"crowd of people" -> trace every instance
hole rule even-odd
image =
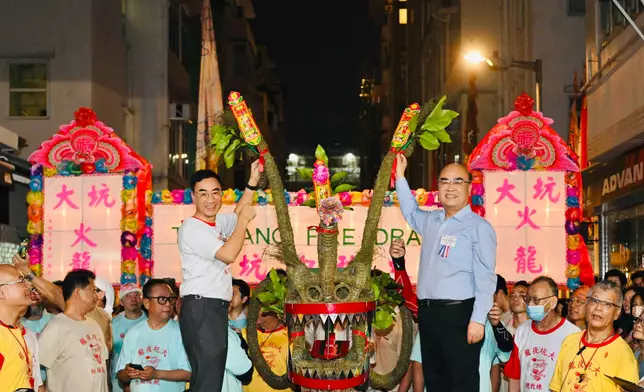
[[[259,180],[259,164],[255,162],[245,191],[232,214],[220,213],[222,190],[219,178],[213,171],[197,171],[192,181],[196,212],[182,223],[178,239],[183,275],[181,287],[172,279],[150,279],[141,288],[132,284],[121,285],[115,294],[111,284],[87,269],[70,271],[62,281],[50,282],[29,270],[29,261],[16,254],[11,265],[0,265],[0,392],[32,391],[69,392],[97,391],[166,392],[197,391],[257,392],[274,390],[259,375],[248,352],[246,316],[252,290],[246,282],[232,278],[229,268],[241,251],[247,226],[255,217],[251,199]],[[470,175],[462,165],[449,165],[439,174],[439,197],[444,209],[430,212],[419,208],[404,177],[406,158],[397,156],[396,185],[401,210],[409,225],[423,237],[418,282],[415,292],[405,268],[405,243],[394,239],[389,250],[404,300],[398,307],[408,307],[418,324],[409,370],[392,391],[489,391],[618,392],[629,383],[637,384],[644,376],[644,271],[634,272],[629,278],[619,270],[612,270],[592,287],[578,287],[568,299],[562,298],[556,282],[547,276],[513,283],[509,289],[505,279],[495,273],[497,237],[491,225],[472,211],[468,205]],[[284,318],[274,311],[261,312],[256,328],[261,353],[275,375],[287,373],[289,362],[289,337]],[[392,371],[401,355],[402,325],[399,311],[390,329],[370,333],[371,370],[383,374]],[[375,391],[366,384],[357,389]]]

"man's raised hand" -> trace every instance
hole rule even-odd
[[[244,204],[239,214],[239,217],[249,222],[253,220],[254,219],[256,215],[256,211],[254,207],[253,207],[248,204]]]
[[[407,159],[404,154],[397,154],[395,160],[396,158],[396,179],[400,179],[405,177],[405,172],[407,165]]]

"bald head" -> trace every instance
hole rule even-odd
[[[7,264],[0,264],[0,284],[11,282],[16,280],[20,278],[21,274],[15,266]]]
[[[15,266],[3,264],[0,267],[0,306],[8,306],[17,309],[27,310],[25,308],[31,304],[31,287],[24,279],[21,274]],[[22,310],[19,316],[25,314]]]
[[[463,165],[454,163],[446,166],[442,170],[439,177],[439,199],[445,211],[446,217],[450,217],[456,214],[467,206],[469,202],[470,188],[471,181],[469,173]]]
[[[459,177],[465,180],[470,180],[470,174],[465,166],[457,163],[452,163],[447,165],[442,169],[439,177],[443,178],[444,177],[452,177],[456,178]]]

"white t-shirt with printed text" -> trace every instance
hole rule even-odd
[[[108,392],[108,372],[106,364],[109,354],[104,339],[103,333],[97,322],[88,317],[83,321],[74,320],[62,313],[54,317],[45,328],[38,339],[40,365],[47,367],[47,392],[67,392],[81,391]]]
[[[181,296],[193,295],[230,301],[232,297],[232,278],[228,265],[215,258],[217,252],[232,234],[237,223],[237,214],[217,214],[215,224],[211,224],[194,217],[187,218],[183,221],[178,233],[178,241],[182,267],[183,279],[181,286]]]
[[[556,326],[547,331],[541,331],[537,329],[534,321],[526,321],[517,328],[514,338],[514,347],[509,360],[505,367],[504,372],[507,377],[513,379],[520,379],[521,392],[532,391],[548,391],[550,382],[556,367],[557,359],[562,343],[568,335],[581,331],[577,326],[562,318]]]

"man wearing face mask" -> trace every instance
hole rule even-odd
[[[514,339],[514,347],[509,361],[506,365],[504,371],[509,380],[509,392],[522,392],[534,389],[547,391],[555,368],[556,362],[562,342],[568,335],[580,331],[580,329],[554,312],[558,300],[557,296],[558,290],[556,283],[550,277],[540,276],[533,281],[528,290],[528,295],[524,298],[527,305],[527,315],[533,321],[524,323],[517,329]]]

